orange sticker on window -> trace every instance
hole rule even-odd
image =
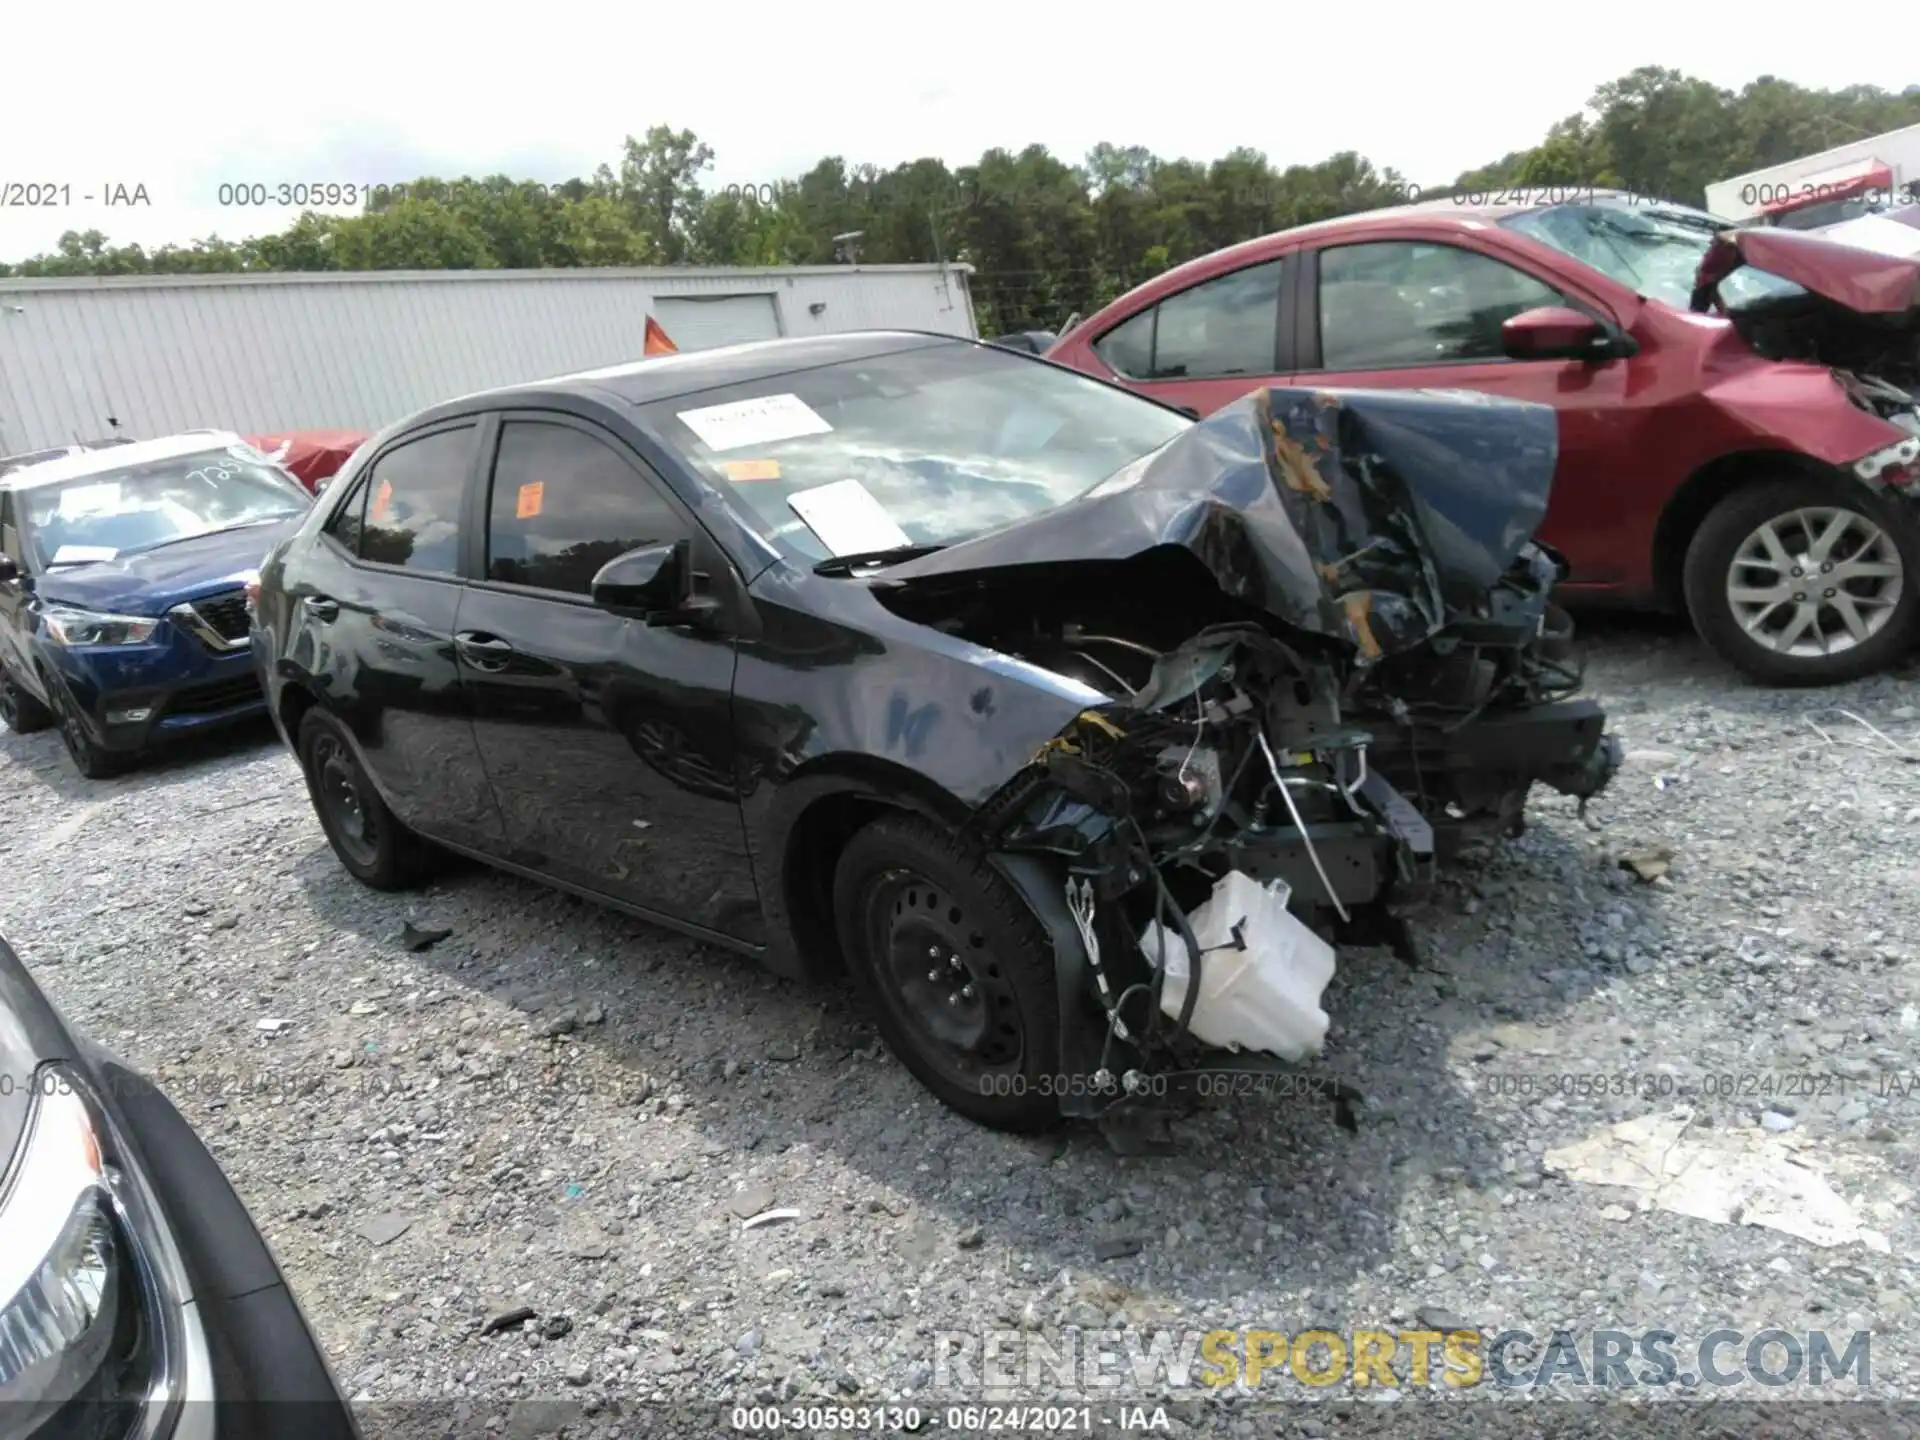
[[[375,521],[381,521],[387,518],[393,496],[393,488],[390,481],[382,480],[379,484],[373,499],[371,518]]]
[[[522,519],[533,517],[540,514],[543,506],[544,492],[544,482],[532,482],[519,486],[517,494],[516,517]]]
[[[774,460],[756,459],[752,460],[734,460],[722,462],[724,471],[731,481],[740,482],[778,480],[781,475],[780,463]]]

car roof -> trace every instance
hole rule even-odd
[[[230,431],[206,429],[154,439],[106,446],[27,466],[0,477],[0,489],[23,490],[39,486],[244,443],[240,436]]]
[[[1650,199],[1632,192],[1575,185],[1489,187],[1458,195],[1342,215],[1263,235],[1198,256],[1141,283],[1072,327],[1071,337],[1097,336],[1154,303],[1199,281],[1271,258],[1275,253],[1327,237],[1363,237],[1375,229],[1397,228],[1414,221],[1438,235],[1463,228],[1483,228],[1514,217],[1550,209],[1561,204],[1607,202],[1649,210],[1705,214],[1684,205]]]
[[[782,338],[645,358],[471,393],[438,404],[403,422],[409,428],[419,420],[471,408],[474,402],[507,403],[518,397],[567,392],[639,405],[852,360],[860,360],[942,344],[979,344],[967,337],[905,330],[866,330],[819,336]]]

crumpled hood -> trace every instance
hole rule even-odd
[[[1262,389],[1225,408],[1064,506],[883,571],[884,582],[904,582],[1019,566],[1125,560],[1160,546],[1183,547],[1199,559],[1228,595],[1262,608],[1297,628],[1351,643],[1367,661],[1416,645],[1475,604],[1512,566],[1545,514],[1557,457],[1557,419],[1551,407],[1474,392]]]
[[[136,615],[159,616],[173,606],[237,584],[258,568],[270,548],[297,531],[305,513],[281,521],[218,532],[109,560],[52,569],[38,579],[35,593],[44,601]]]
[[[1719,283],[1742,265],[1750,265],[1861,314],[1899,315],[1920,305],[1920,258],[1891,255],[1802,232],[1764,227],[1724,231],[1713,240],[1697,271],[1690,308],[1703,312],[1711,307]]]

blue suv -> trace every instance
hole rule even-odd
[[[248,588],[266,551],[298,528],[312,501],[298,481],[233,433],[200,431],[69,456],[0,474],[0,722],[21,733],[56,725],[76,766],[86,777],[101,778],[126,768],[139,753],[169,738],[264,713],[264,699],[250,659]]]

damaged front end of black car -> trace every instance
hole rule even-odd
[[[889,568],[872,584],[894,613],[1073,679],[1102,694],[973,810],[964,839],[1016,885],[1053,942],[1061,1024],[1055,1089],[1062,1115],[1093,1116],[1152,1107],[1208,1071],[1296,1065],[1321,1051],[1328,1020],[1318,1005],[1337,943],[1387,943],[1414,959],[1408,918],[1448,858],[1472,840],[1519,834],[1529,791],[1537,783],[1584,801],[1607,785],[1620,758],[1599,706],[1583,698],[1569,619],[1550,601],[1563,562],[1530,538],[1544,513],[1557,453],[1552,410],[1468,393],[1263,390],[1229,407],[1065,507]]]

